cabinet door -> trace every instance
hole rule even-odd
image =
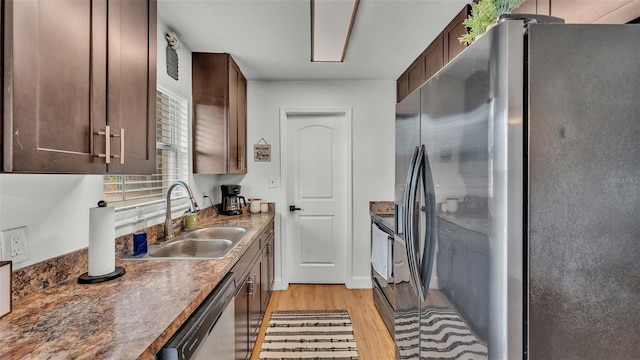
[[[550,15],[564,19],[566,23],[592,23],[605,16],[613,12],[617,9],[629,4],[630,0],[611,0],[607,1],[589,0],[550,0]],[[627,19],[631,20],[639,15],[636,11],[635,16],[632,12]]]
[[[124,134],[124,140],[120,137],[111,137],[111,153],[120,157],[112,159],[107,168],[109,172],[132,174],[152,174],[156,172],[156,120],[155,116],[156,80],[156,0],[134,1],[110,0],[108,10],[108,25],[109,37],[107,66],[108,64],[108,124],[115,135]]]
[[[423,73],[422,58],[418,57],[410,66],[407,71],[408,83],[408,92],[409,94],[415,90],[415,89],[419,88],[423,81]]]
[[[260,292],[262,279],[261,268],[262,264],[261,257],[259,255],[249,274],[249,280],[252,285],[250,288],[249,297],[249,347],[251,351],[254,348],[262,320],[261,303]]]
[[[262,258],[261,281],[260,295],[261,299],[261,312],[264,316],[264,314],[268,305],[269,297],[268,280],[269,282],[268,275],[268,270],[269,254],[268,243],[264,243],[266,244],[262,250]]]
[[[440,33],[422,54],[423,76],[423,83],[427,81],[430,78],[444,66],[444,46],[443,41],[444,37],[443,33]]]
[[[274,240],[275,238],[272,229],[272,233],[267,243],[267,267],[266,265],[267,271],[267,287],[269,299],[273,291],[275,276],[275,253]]]
[[[240,167],[238,149],[238,104],[239,100],[238,95],[238,86],[239,70],[233,61],[229,58],[228,81],[229,90],[228,88],[228,173],[234,173],[238,172]]]
[[[397,83],[397,103],[400,103],[409,93],[408,89],[409,89],[407,72],[405,72],[398,78]]]
[[[105,169],[105,160],[94,157],[94,153],[104,152],[104,137],[96,136],[96,132],[104,129],[106,122],[106,56],[107,27],[106,23],[107,1],[42,0],[38,1],[5,1],[4,101],[6,106],[4,110],[4,171],[31,172],[103,173]]]
[[[235,174],[242,173],[246,173],[246,86],[246,81],[239,68],[229,55],[229,132],[228,136],[229,140],[229,173]]]
[[[268,306],[271,294],[273,290],[274,274],[274,255],[273,251],[274,241],[274,237],[271,229],[271,231],[267,241],[266,239],[265,245],[263,250],[262,265],[261,301],[262,303],[261,309],[262,315],[264,315]]]
[[[4,120],[3,122],[4,117],[3,112],[4,110],[3,101],[0,101],[0,172],[4,171],[4,141],[3,128]],[[0,39],[4,39],[4,26],[5,24],[4,17],[0,15]],[[0,45],[0,61],[4,60],[4,46]],[[0,76],[0,87],[4,88],[4,79]],[[4,6],[4,1],[0,3],[0,10],[3,4]]]
[[[468,16],[470,12],[470,5],[466,5],[461,11],[449,24],[445,29],[443,34],[444,38],[444,65],[451,61],[454,57],[464,50],[465,46],[457,39],[466,33],[467,29],[463,22]]]
[[[247,173],[247,136],[246,132],[247,126],[247,82],[242,73],[239,73],[238,96],[238,141],[237,149],[239,164],[238,173]]]
[[[549,15],[549,0],[526,0],[517,8],[512,11],[512,13],[538,14],[541,15]]]
[[[251,350],[249,342],[249,289],[250,285],[247,277],[242,281],[235,299],[235,346],[236,360],[243,360],[248,359]]]
[[[192,53],[192,75],[193,119],[192,137],[193,141],[193,163],[194,173],[201,174],[225,174],[227,170],[228,148],[227,96],[229,78],[227,70],[228,64],[227,54],[217,53]]]
[[[194,173],[205,174],[233,174],[246,173],[246,122],[247,116],[246,81],[239,68],[230,55],[225,53],[193,53],[192,82],[194,111],[193,126],[193,151]]]

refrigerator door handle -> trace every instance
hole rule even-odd
[[[419,240],[419,231],[416,230],[414,221],[420,216],[420,209],[416,207],[416,199],[418,191],[418,186],[420,186],[421,170],[423,166],[424,152],[424,146],[419,147],[411,178],[411,185],[408,189],[408,200],[407,204],[409,223],[410,227],[405,232],[405,234],[409,233],[410,237],[405,239],[407,252],[407,256],[410,272],[410,277],[422,299],[426,298],[426,293],[423,293],[423,288],[420,276],[418,258],[418,253],[420,246],[416,246],[416,240]]]
[[[416,273],[415,264],[412,259],[411,253],[412,251],[409,245],[413,242],[414,231],[413,227],[414,209],[411,202],[412,200],[411,194],[414,187],[413,177],[417,163],[419,152],[419,147],[416,146],[413,153],[407,173],[404,197],[404,202],[405,208],[403,222],[404,220],[404,227],[405,247],[408,269],[409,267],[409,274],[410,282],[414,284],[414,286],[418,287],[414,274]]]
[[[423,144],[422,149],[423,154],[422,165],[422,181],[423,191],[425,199],[425,203],[422,207],[420,216],[425,216],[425,233],[424,246],[421,254],[417,254],[421,260],[420,270],[417,275],[423,296],[422,300],[426,299],[427,294],[430,284],[431,277],[433,269],[433,260],[436,246],[437,224],[437,205],[435,197],[435,189],[429,159]]]

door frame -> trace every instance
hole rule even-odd
[[[288,150],[288,138],[287,123],[289,116],[338,116],[342,117],[346,123],[346,130],[347,167],[346,171],[347,183],[346,211],[347,217],[346,221],[347,251],[345,255],[346,264],[345,265],[345,286],[352,289],[353,265],[353,219],[352,202],[353,196],[352,175],[353,171],[352,150],[353,139],[352,138],[352,107],[347,108],[280,108],[280,164],[281,196],[280,203],[282,204],[281,217],[281,244],[280,249],[282,289],[286,290],[289,286],[288,265],[290,248],[288,238],[290,222],[289,223],[288,175],[288,161],[289,157]]]

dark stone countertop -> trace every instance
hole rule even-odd
[[[118,279],[98,284],[81,285],[74,279],[52,287],[28,297],[13,307],[12,312],[0,320],[0,359],[36,359],[151,359],[223,278],[274,217],[274,212],[256,214],[245,214],[238,216],[215,216],[200,224],[201,227],[219,225],[248,227],[248,231],[241,241],[221,260],[127,260],[117,259],[116,265],[126,268],[126,274]]]

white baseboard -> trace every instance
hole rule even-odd
[[[368,289],[372,288],[372,282],[371,277],[363,276],[357,277],[352,277],[350,284],[345,284],[347,288],[354,289]],[[274,279],[274,290],[288,290],[288,284],[284,284],[281,279]]]
[[[372,288],[372,282],[371,277],[367,276],[354,276],[351,278],[351,282],[350,284],[346,284],[348,288],[353,289],[368,289]]]
[[[282,279],[274,279],[274,286],[273,290],[287,290],[288,288],[288,284],[285,285],[282,281]]]

